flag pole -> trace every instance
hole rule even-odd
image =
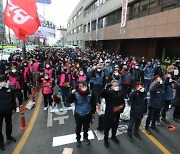
[[[26,44],[24,43],[26,43],[23,39],[22,44],[22,48],[23,60],[27,59],[26,58]]]

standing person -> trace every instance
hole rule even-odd
[[[153,78],[154,74],[154,72],[151,62],[149,61],[145,67],[143,71],[144,71],[144,80],[145,88],[146,92],[149,92],[149,88]]]
[[[88,145],[90,144],[90,142],[88,138],[88,131],[90,126],[90,122],[94,119],[94,115],[96,110],[96,106],[95,99],[94,95],[92,95],[92,91],[89,88],[86,81],[79,81],[77,90],[72,90],[72,94],[70,95],[68,99],[68,103],[72,103],[75,102],[75,112],[74,116],[76,125],[76,137],[77,141],[76,146],[79,147],[81,146],[81,142],[80,141],[81,137],[80,133],[83,125],[83,130],[84,134],[83,135],[85,144]]]
[[[7,80],[6,76],[2,76],[1,74],[0,79],[0,150],[4,151],[5,149],[4,142],[4,138],[2,132],[2,127],[3,121],[5,118],[6,126],[6,132],[7,140],[12,142],[16,142],[16,139],[11,136],[12,132],[12,113],[15,112],[16,108],[16,105],[14,96],[12,92],[6,87],[8,87]]]
[[[165,88],[164,93],[164,100],[165,98],[163,106],[161,113],[161,117],[163,117],[160,119],[166,123],[170,123],[169,122],[166,118],[166,112],[168,111],[169,107],[170,103],[171,104],[173,98],[173,94],[174,80],[173,82],[171,74],[168,74],[166,79],[165,80],[164,84]]]
[[[158,122],[159,118],[160,112],[162,108],[163,104],[164,94],[164,87],[162,79],[160,76],[156,76],[150,86],[150,94],[149,109],[148,116],[147,116],[145,129],[148,134],[149,134],[150,136],[151,132],[149,129],[149,125],[152,120],[151,126],[151,130],[152,129],[156,131],[158,132],[160,131],[156,128],[155,124],[157,120]]]
[[[113,80],[112,82],[111,80],[111,89],[109,90],[106,89],[101,93],[101,97],[105,98],[106,106],[106,107],[103,124],[104,132],[104,144],[107,149],[109,146],[108,138],[110,129],[112,129],[112,139],[115,143],[119,144],[119,140],[116,137],[116,132],[118,127],[119,121],[120,113],[122,113],[124,108],[125,103],[124,99],[124,95],[119,91],[119,82],[117,80]]]
[[[43,90],[42,91],[44,98],[44,110],[45,112],[48,108],[48,104],[51,111],[52,107],[52,97],[53,91],[52,87],[53,85],[53,81],[51,77],[50,79],[49,73],[45,73],[44,78],[42,80],[42,86]]]
[[[142,118],[143,118],[143,114],[146,113],[147,107],[147,103],[145,99],[146,95],[144,87],[142,83],[138,83],[140,84],[136,84],[135,88],[137,88],[132,92],[130,93],[129,97],[130,101],[129,101],[131,105],[130,118],[130,122],[128,128],[128,134],[127,136],[130,142],[133,142],[132,134],[132,130],[134,126],[134,136],[138,138],[140,141],[141,139],[141,137],[138,132],[141,122]]]
[[[174,100],[173,100],[175,108],[174,109],[173,116],[173,120],[178,123],[180,122],[180,76],[176,84],[175,85],[175,89],[176,91]]]
[[[55,80],[55,70],[52,68],[51,67],[50,63],[48,61],[45,65],[44,74],[47,74],[48,73],[50,78],[54,80]]]
[[[71,84],[71,80],[72,78],[70,73],[69,73],[67,68],[65,67],[64,66],[63,70],[60,75],[59,80],[60,80],[59,84],[61,91],[62,96],[62,100],[65,106],[67,106],[67,98],[69,97]]]

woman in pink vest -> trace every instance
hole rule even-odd
[[[48,108],[48,104],[49,106],[51,111],[52,107],[52,101],[53,87],[53,83],[52,78],[50,78],[48,73],[45,73],[44,78],[42,78],[42,91],[44,99],[44,110],[45,112]]]
[[[86,81],[86,75],[85,75],[83,70],[80,70],[78,74],[78,82],[81,81]]]
[[[65,66],[61,74],[60,75],[59,80],[59,84],[61,92],[63,102],[66,107],[67,105],[67,103],[66,102],[68,98],[70,93],[71,81],[72,78],[71,75],[66,67]]]
[[[16,99],[17,97],[19,104],[19,106],[22,105],[23,99],[22,91],[21,91],[22,89],[21,88],[20,77],[18,72],[16,68],[17,67],[12,67],[10,72],[9,73],[9,78],[10,88],[12,91]],[[18,106],[16,112],[19,112],[19,108]]]
[[[55,78],[55,72],[53,68],[51,68],[51,66],[49,62],[48,61],[45,65],[44,74],[47,74],[45,73],[49,74],[49,77],[54,80]]]

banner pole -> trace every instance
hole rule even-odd
[[[23,42],[22,47],[23,59],[24,61],[26,58],[26,45],[24,39],[23,41],[22,44]]]

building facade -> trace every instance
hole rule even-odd
[[[60,27],[58,30],[59,32],[58,39],[58,43],[57,41],[58,45],[63,46],[67,45],[67,28]]]
[[[79,40],[81,40],[82,47],[85,48],[89,47],[104,50],[109,50],[115,52],[119,52],[127,56],[131,55],[135,55],[138,57],[145,56],[149,58],[156,57],[163,59],[168,56],[172,58],[177,56],[180,57],[180,0],[128,0],[127,21],[126,26],[122,29],[120,25],[121,21],[121,11],[122,1],[118,0],[81,0],[72,13],[68,20],[68,26],[67,30],[68,34],[68,38],[67,39],[69,44],[78,44]],[[83,26],[82,27],[82,31],[77,31],[79,25]],[[78,10],[82,10],[82,14],[78,17]]]

